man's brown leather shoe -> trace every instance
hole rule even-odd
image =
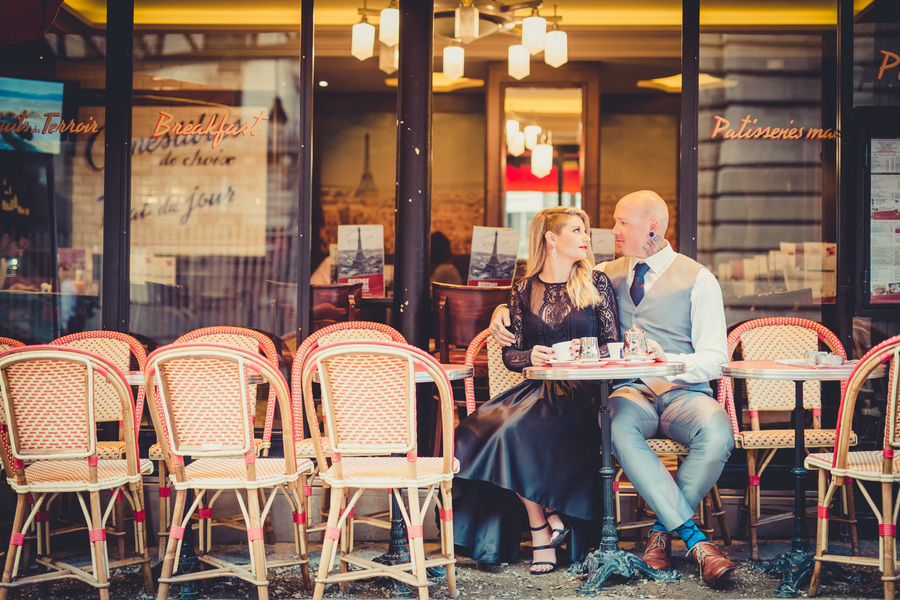
[[[692,549],[689,554],[697,564],[700,570],[703,580],[708,586],[712,587],[719,581],[728,577],[735,568],[735,565],[727,558],[723,555],[715,545],[709,542],[698,542]]]
[[[654,568],[662,570],[668,570],[672,568],[671,544],[672,540],[670,534],[659,530],[651,530],[648,539],[645,551],[642,558],[645,563]]]

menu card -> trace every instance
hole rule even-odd
[[[870,244],[869,251],[871,273],[870,278],[869,301],[873,304],[900,304],[900,139],[873,139],[871,141],[871,169],[870,188],[871,192],[869,211]]]
[[[338,283],[362,283],[362,297],[384,297],[385,290],[384,281],[384,234],[382,225],[340,225],[338,229]]]
[[[473,231],[469,271],[467,281],[468,286],[486,287],[507,286],[511,285],[514,277],[520,235],[520,231],[504,228],[481,227],[475,226]]]

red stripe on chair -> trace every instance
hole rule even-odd
[[[879,536],[883,537],[888,536],[892,537],[896,537],[896,525],[892,524],[879,524]]]
[[[612,488],[614,492],[620,491],[619,490],[619,483],[618,481],[614,481],[612,484]]]
[[[160,487],[159,490],[159,497],[163,498],[163,497],[167,498],[171,496],[171,492],[170,488],[166,487]]]
[[[184,464],[184,460],[182,456],[180,455],[173,455],[172,459],[174,464],[177,465],[182,465]]]
[[[99,365],[95,363],[94,368],[100,375],[107,378],[109,373],[108,370]]]
[[[156,373],[155,367],[154,367],[150,369],[148,375],[149,373],[150,377],[154,377]]]
[[[892,459],[893,457],[894,451],[892,447],[888,447],[883,449],[883,457],[886,459]]]
[[[408,537],[411,539],[422,538],[424,530],[423,526],[408,526]]]
[[[198,513],[199,519],[210,519],[211,517],[211,508],[207,507],[203,507],[199,508]]]
[[[47,511],[41,511],[36,513],[35,517],[35,521],[38,522],[45,522],[49,520],[49,512]]]
[[[123,497],[121,490],[117,490],[113,496],[112,495],[112,500],[115,501],[121,500]]]
[[[312,486],[310,485],[306,485],[308,486],[303,486],[303,495],[306,496],[312,496]]]
[[[263,538],[263,527],[254,527],[247,529],[247,536],[249,541],[253,541],[258,540]]]
[[[340,535],[340,531],[341,531],[339,527],[326,527],[325,533],[324,535],[325,539],[339,540]]]
[[[176,526],[171,526],[169,534],[171,538],[176,539],[183,539],[185,531],[185,528]]]
[[[245,463],[249,465],[250,464],[255,464],[256,460],[255,450],[251,449],[248,453],[244,455]]]
[[[118,422],[119,428],[120,430],[124,429],[124,422],[123,420],[119,420]]]
[[[760,417],[759,416],[759,412],[756,410],[750,410],[749,413],[751,419]]]
[[[407,453],[407,460],[410,462],[416,462],[417,460],[417,452],[413,451],[414,452]]]
[[[341,462],[341,457],[340,453],[332,453],[331,458],[331,459],[333,463],[337,462]]]
[[[439,512],[440,519],[444,521],[453,521],[453,510],[451,509],[446,510],[441,508]]]
[[[845,484],[849,486],[852,486],[853,482],[854,481],[852,477],[845,477]]]
[[[106,532],[105,528],[95,529],[89,530],[89,538],[90,542],[97,542],[106,540]]]
[[[262,370],[262,366],[257,363],[254,362],[247,365],[249,369],[259,374]]]
[[[822,411],[821,409],[813,408],[812,411],[814,417],[821,417]]]
[[[347,516],[347,518],[353,519],[354,517],[354,511],[355,507],[349,509],[349,513],[346,509],[342,509],[340,513],[341,517],[345,516],[345,512]]]
[[[98,463],[98,456],[94,455],[90,457],[89,456],[88,461],[89,467],[97,467]]]
[[[818,505],[817,508],[817,514],[818,518],[823,519],[829,519],[829,507]]]
[[[10,543],[11,545],[22,546],[24,542],[25,538],[24,533],[11,533]]]
[[[749,484],[751,486],[760,486],[760,477],[758,476],[748,476]]]
[[[305,511],[300,513],[294,512],[292,513],[293,517],[293,522],[297,524],[306,524],[306,515]]]
[[[135,510],[137,511],[133,511],[133,516],[134,522],[138,523],[141,522],[145,522],[146,520],[146,514],[144,510],[138,510],[140,511]]]
[[[24,469],[24,461],[20,459],[13,459],[13,464],[15,469]]]
[[[26,503],[29,504],[34,504],[34,498],[32,494],[31,493],[27,493],[26,496]]]

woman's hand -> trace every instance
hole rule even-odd
[[[650,339],[646,339],[646,343],[648,356],[649,359],[654,361],[663,362],[666,360],[664,352],[660,344],[655,341]]]
[[[545,346],[537,345],[533,347],[531,354],[531,361],[533,366],[544,366],[548,365],[550,360],[555,356],[552,348]]]

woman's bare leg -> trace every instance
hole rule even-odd
[[[529,524],[532,529],[546,524],[547,520],[544,515],[544,507],[527,499],[517,494],[525,507],[528,515]],[[531,531],[533,547],[550,545],[551,537],[550,527],[544,526],[541,530]],[[537,550],[533,552],[533,563],[543,562],[556,563],[556,550],[551,548],[543,550]],[[544,564],[531,567],[531,573],[541,573],[554,569],[551,565]],[[550,517],[558,520],[559,517]]]

